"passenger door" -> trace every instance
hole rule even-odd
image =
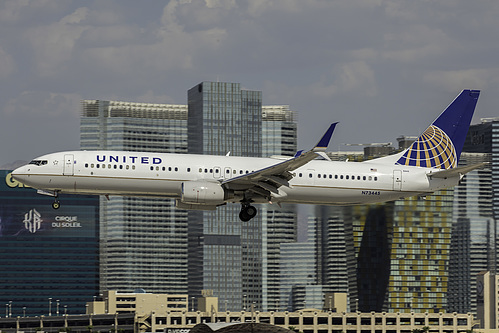
[[[70,176],[72,176],[74,173],[74,155],[72,154],[65,154],[64,157],[64,162],[63,175]]]

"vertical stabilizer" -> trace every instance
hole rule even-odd
[[[449,169],[457,167],[459,159],[475,108],[480,92],[477,90],[463,90],[447,108],[442,113],[406,151],[402,155],[395,164],[430,168]]]

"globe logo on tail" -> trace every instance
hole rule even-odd
[[[457,166],[457,156],[455,148],[452,141],[446,133],[434,125],[430,125],[427,129],[411,146],[396,163],[400,165],[415,166],[431,168],[450,169]]]

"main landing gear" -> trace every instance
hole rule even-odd
[[[243,201],[241,210],[239,214],[239,218],[244,222],[247,222],[256,216],[257,212],[257,209],[249,203],[248,202],[244,202]]]

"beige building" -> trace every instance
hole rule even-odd
[[[158,315],[166,315],[166,313],[184,312],[188,312],[188,295],[157,294],[145,293],[122,293],[115,291],[105,291],[102,296],[102,300],[95,301],[87,303],[86,308],[86,314],[104,314],[127,313],[135,313],[139,316],[154,313]]]
[[[415,329],[422,329],[427,326],[430,333],[454,333],[470,331],[475,325],[472,314],[442,313],[400,313],[374,313],[346,312],[347,304],[346,293],[335,293],[325,294],[323,309],[305,309],[295,312],[280,312],[240,311],[236,312],[226,311],[222,312],[218,310],[218,298],[208,291],[203,292],[203,297],[197,299],[198,311],[192,311],[193,301],[186,295],[152,294],[142,293],[120,293],[113,290],[103,293],[102,300],[87,303],[87,314],[90,318],[104,314],[113,315],[131,313],[135,313],[136,325],[140,332],[160,332],[168,333],[187,332],[197,324],[209,323],[254,322],[275,325],[286,328],[292,327],[304,333],[410,333]]]
[[[477,315],[479,322],[479,327],[487,330],[490,329],[498,329],[499,327],[498,323],[499,317],[499,298],[498,294],[499,290],[499,276],[486,271],[487,272],[481,272],[477,277]]]
[[[171,312],[164,316],[153,314],[141,318],[140,328],[149,332],[163,332],[168,333],[187,332],[197,324],[204,323],[255,322],[270,324],[286,328],[292,327],[300,332],[307,333],[412,333],[414,329],[422,329],[428,326],[428,333],[454,333],[471,331],[474,323],[472,314],[442,313],[360,313],[334,312],[315,310],[292,312],[229,312]]]

